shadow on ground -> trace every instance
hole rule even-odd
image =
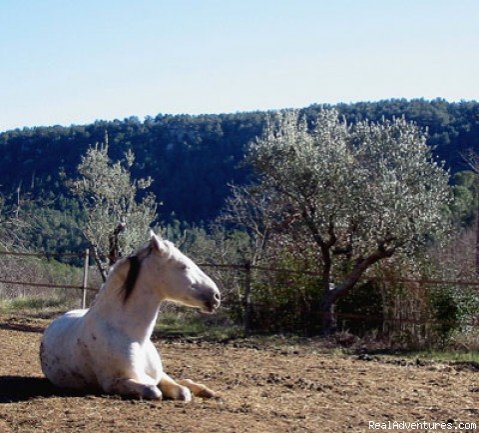
[[[45,329],[45,327],[31,324],[24,323],[20,323],[8,322],[9,323],[4,323],[0,324],[0,329],[19,331],[24,332],[43,333]]]
[[[46,378],[18,376],[0,376],[0,404],[24,401],[40,397],[49,397],[84,396],[91,393],[82,392],[71,390],[66,390],[58,388],[51,384]]]

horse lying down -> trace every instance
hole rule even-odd
[[[158,314],[159,305],[164,299],[213,313],[220,305],[220,293],[214,282],[190,259],[183,254],[171,243],[160,238],[152,232],[150,241],[132,255],[116,263],[90,309],[71,311],[53,321],[45,331],[42,340],[40,352],[41,366],[46,377],[56,386],[75,389],[95,389],[110,393],[137,398],[150,399],[167,398],[190,401],[192,394],[203,397],[215,397],[215,393],[205,386],[187,379],[175,381],[163,371],[160,355],[150,339]]]

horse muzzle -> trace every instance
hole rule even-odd
[[[221,297],[219,291],[216,290],[206,295],[202,296],[203,306],[203,308],[201,308],[202,312],[209,314],[211,314],[215,312],[219,307],[221,303]]]

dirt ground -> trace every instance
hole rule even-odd
[[[167,371],[175,377],[189,378],[206,384],[221,394],[219,401],[196,398],[189,404],[173,401],[149,402],[122,399],[114,396],[94,395],[70,395],[53,387],[42,377],[38,357],[39,344],[45,321],[0,319],[0,433],[23,433],[36,432],[55,433],[78,432],[98,433],[161,432],[249,432],[368,432],[368,422],[405,421],[448,422],[479,422],[479,372],[470,367],[435,364],[418,365],[414,363],[388,362],[325,353],[313,344],[291,345],[285,342],[261,346],[249,343],[234,343],[224,344],[203,342],[157,341]]]

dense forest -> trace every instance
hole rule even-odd
[[[153,180],[151,190],[162,204],[159,208],[160,221],[176,219],[196,224],[210,221],[218,215],[229,192],[229,184],[245,184],[251,175],[242,162],[247,144],[262,132],[268,112],[243,113],[193,116],[160,114],[141,121],[134,116],[123,120],[100,121],[87,125],[58,126],[26,128],[7,131],[0,134],[0,182],[2,195],[13,201],[19,197],[45,203],[49,209],[75,214],[77,208],[61,176],[74,177],[81,157],[89,146],[103,141],[107,133],[110,145],[110,158],[120,160],[129,149],[137,156],[132,169],[133,178],[151,176]],[[435,154],[453,173],[465,168],[461,154],[468,149],[479,150],[479,102],[450,103],[440,98],[432,101],[399,99],[349,104],[339,104],[335,106],[349,123],[365,119],[373,121],[402,116],[429,130],[429,144],[434,147]],[[326,105],[313,105],[300,110],[311,118]],[[52,217],[45,214],[45,231]]]

